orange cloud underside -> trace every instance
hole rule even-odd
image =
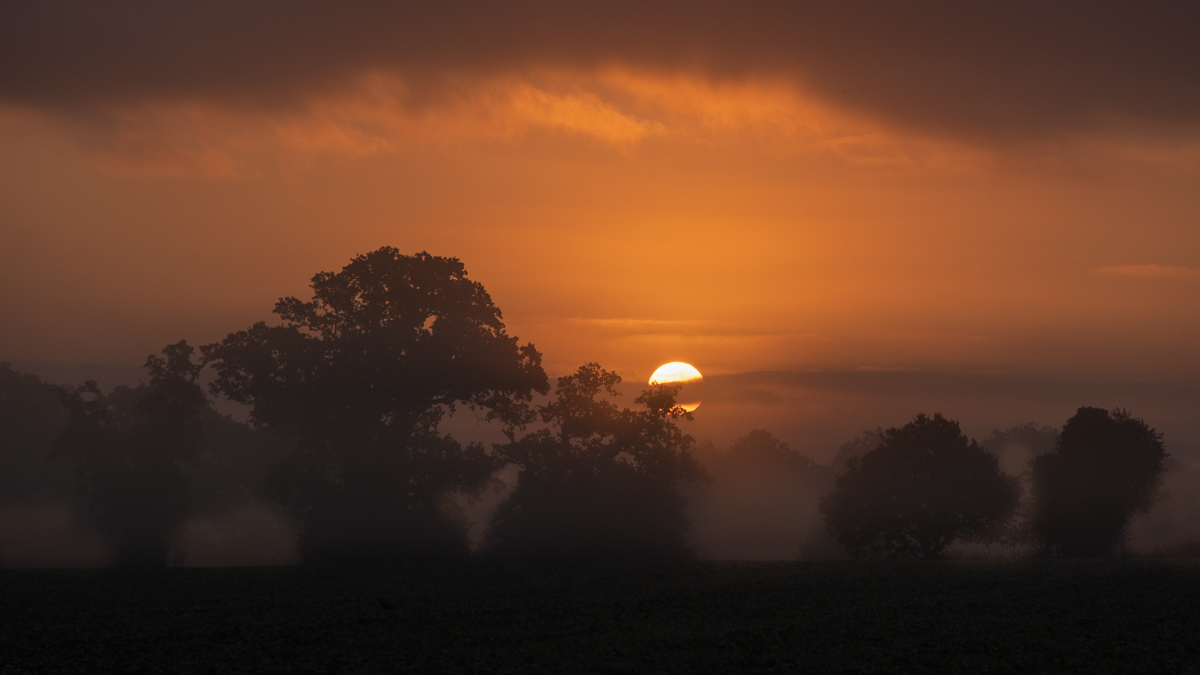
[[[278,111],[160,100],[70,118],[11,111],[0,117],[0,216],[9,224],[0,262],[7,292],[2,307],[15,329],[0,336],[0,358],[136,361],[170,339],[211,340],[264,316],[279,295],[304,293],[308,277],[379,245],[458,256],[495,297],[513,333],[538,344],[556,374],[592,359],[641,381],[660,363],[682,359],[710,373],[780,367],[932,367],[1041,370],[1066,368],[1096,374],[1200,372],[1193,340],[1200,336],[1196,298],[1200,247],[1197,144],[1183,137],[1171,147],[1115,137],[1083,137],[1058,146],[1054,153],[979,145],[911,133],[812,97],[794,85],[764,80],[718,82],[695,76],[603,69],[587,73],[546,71],[454,82],[423,92],[397,76],[376,72],[343,91]]]
[[[588,73],[545,70],[530,74],[444,82],[431,92],[415,89],[400,76],[383,73],[362,76],[355,85],[335,95],[316,96],[285,110],[248,109],[189,101],[145,102],[102,107],[90,117],[68,121],[85,145],[110,169],[126,172],[225,175],[261,169],[261,163],[322,155],[351,157],[402,151],[415,145],[438,146],[468,142],[523,141],[539,134],[557,135],[559,142],[581,140],[627,152],[645,143],[688,142],[704,147],[751,144],[777,152],[814,152],[831,154],[852,162],[890,166],[934,165],[971,167],[988,160],[988,155],[959,144],[889,134],[880,124],[818,101],[787,82],[712,83],[701,78],[611,69]]]

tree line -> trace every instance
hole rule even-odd
[[[464,514],[447,495],[480,495],[505,465],[521,468],[516,484],[493,516],[477,554],[496,559],[689,558],[686,487],[718,482],[696,458],[696,443],[678,424],[692,415],[676,404],[677,386],[650,386],[626,408],[617,404],[619,376],[592,362],[557,380],[552,392],[538,349],[507,334],[500,311],[458,260],[386,247],[356,257],[340,271],[314,275],[311,299],[283,298],[275,305],[276,323],[259,322],[198,350],[182,340],[147,358],[147,383],[103,392],[92,381],[74,389],[46,385],[0,364],[0,500],[67,497],[114,549],[118,565],[166,565],[171,534],[198,510],[260,494],[286,508],[301,523],[300,558],[311,563],[464,558],[471,554]],[[843,467],[818,504],[826,530],[850,554],[938,558],[956,541],[1023,542],[1050,556],[1098,556],[1120,549],[1132,514],[1147,510],[1157,494],[1166,454],[1160,434],[1126,412],[1081,407],[1020,477],[1001,472],[996,455],[961,433],[957,423],[935,414],[865,437],[836,462]],[[738,461],[799,473],[811,469],[813,462],[760,429],[737,441]],[[464,407],[501,431],[504,442],[466,445],[441,429],[446,418]],[[213,397],[224,397],[248,407],[249,425],[214,412]],[[205,368],[214,374],[206,388],[201,381]],[[40,460],[53,456],[60,471]]]
[[[888,554],[937,559],[954,542],[1000,542],[1032,545],[1047,555],[1074,557],[1105,556],[1124,545],[1130,518],[1149,509],[1158,496],[1167,454],[1160,434],[1125,411],[1082,407],[1055,436],[1052,450],[1034,456],[1028,467],[1029,498],[1022,503],[1022,478],[1001,472],[997,456],[963,434],[958,424],[937,414],[932,417],[921,414],[902,427],[881,431],[877,447],[849,459],[833,490],[819,504],[830,532],[854,555]],[[1037,429],[1017,429],[1009,433],[1037,433]]]

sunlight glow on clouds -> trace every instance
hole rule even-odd
[[[651,140],[705,146],[751,145],[777,152],[826,154],[851,163],[901,168],[976,169],[989,163],[989,153],[960,143],[898,133],[875,121],[823,104],[789,83],[769,80],[717,84],[698,77],[606,69],[592,72],[540,71],[524,75],[442,81],[433,93],[421,92],[396,74],[376,73],[360,77],[357,85],[336,95],[315,96],[284,110],[238,107],[219,102],[175,101],[133,102],[103,106],[83,114],[58,116],[58,123],[111,169],[136,173],[227,175],[257,171],[273,157],[337,155],[350,157],[402,151],[408,146],[494,142],[518,143],[540,134],[597,143],[626,153]]]

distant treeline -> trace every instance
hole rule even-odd
[[[904,427],[869,432],[843,447],[832,468],[819,466],[763,430],[752,431],[724,452],[700,449],[678,424],[692,415],[676,404],[677,386],[649,386],[629,409],[616,404],[619,376],[592,362],[557,380],[553,393],[536,348],[506,334],[500,311],[458,260],[383,248],[355,258],[339,272],[315,275],[312,299],[283,298],[275,305],[276,323],[260,322],[198,350],[181,341],[146,360],[147,382],[102,393],[92,381],[74,389],[52,385],[0,363],[0,505],[58,501],[71,504],[81,521],[105,539],[119,565],[168,565],[173,535],[192,517],[266,499],[289,511],[300,525],[300,559],[311,563],[430,559],[685,559],[695,554],[692,514],[706,502],[711,516],[753,512],[756,496],[782,485],[796,497],[753,518],[800,522],[819,512],[820,524],[794,539],[796,553],[941,557],[953,544],[978,543],[1053,556],[1102,556],[1121,551],[1132,516],[1150,509],[1160,491],[1166,455],[1161,435],[1126,412],[1083,407],[1059,430],[1031,425],[995,432],[979,444],[941,415],[918,415]],[[503,433],[503,443],[463,444],[439,428],[447,416],[464,407]],[[507,491],[478,541],[470,541],[463,505],[497,490]],[[1034,450],[1018,476],[1002,472],[996,450],[1015,443]],[[216,413],[211,402],[217,396],[248,406],[249,424]],[[497,484],[505,468],[519,467],[514,484]],[[755,528],[754,520],[732,518],[727,527]],[[200,383],[205,368],[215,374],[207,388]]]

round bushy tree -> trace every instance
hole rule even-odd
[[[339,272],[321,272],[312,279],[313,299],[282,298],[274,308],[282,324],[258,323],[204,349],[205,357],[218,371],[213,390],[250,407],[253,421],[295,439],[296,449],[276,467],[270,491],[303,518],[302,556],[309,561],[367,560],[459,556],[469,552],[464,526],[448,514],[446,498],[450,492],[475,490],[485,484],[499,464],[478,443],[466,446],[438,430],[442,418],[460,404],[486,412],[484,417],[518,424],[533,391],[546,392],[549,386],[536,349],[506,334],[501,314],[482,285],[470,279],[459,260],[420,253],[409,257],[388,246],[355,258]]]
[[[876,553],[934,559],[954,540],[978,538],[991,532],[1013,515],[1019,499],[1018,480],[1001,472],[996,457],[962,434],[958,424],[937,414],[931,418],[921,413],[904,427],[884,430],[880,444],[862,456],[849,459],[846,472],[836,479],[836,488],[821,501],[820,509],[830,533],[856,557]]]
[[[1161,434],[1125,411],[1083,407],[1064,426],[1053,452],[1035,456],[1032,465],[1033,518],[1031,523],[1034,536],[1048,554],[1069,557],[1094,557],[1110,554],[1124,543],[1128,524],[1132,515],[1147,510],[1153,503],[1162,479],[1163,463],[1167,456]]]

